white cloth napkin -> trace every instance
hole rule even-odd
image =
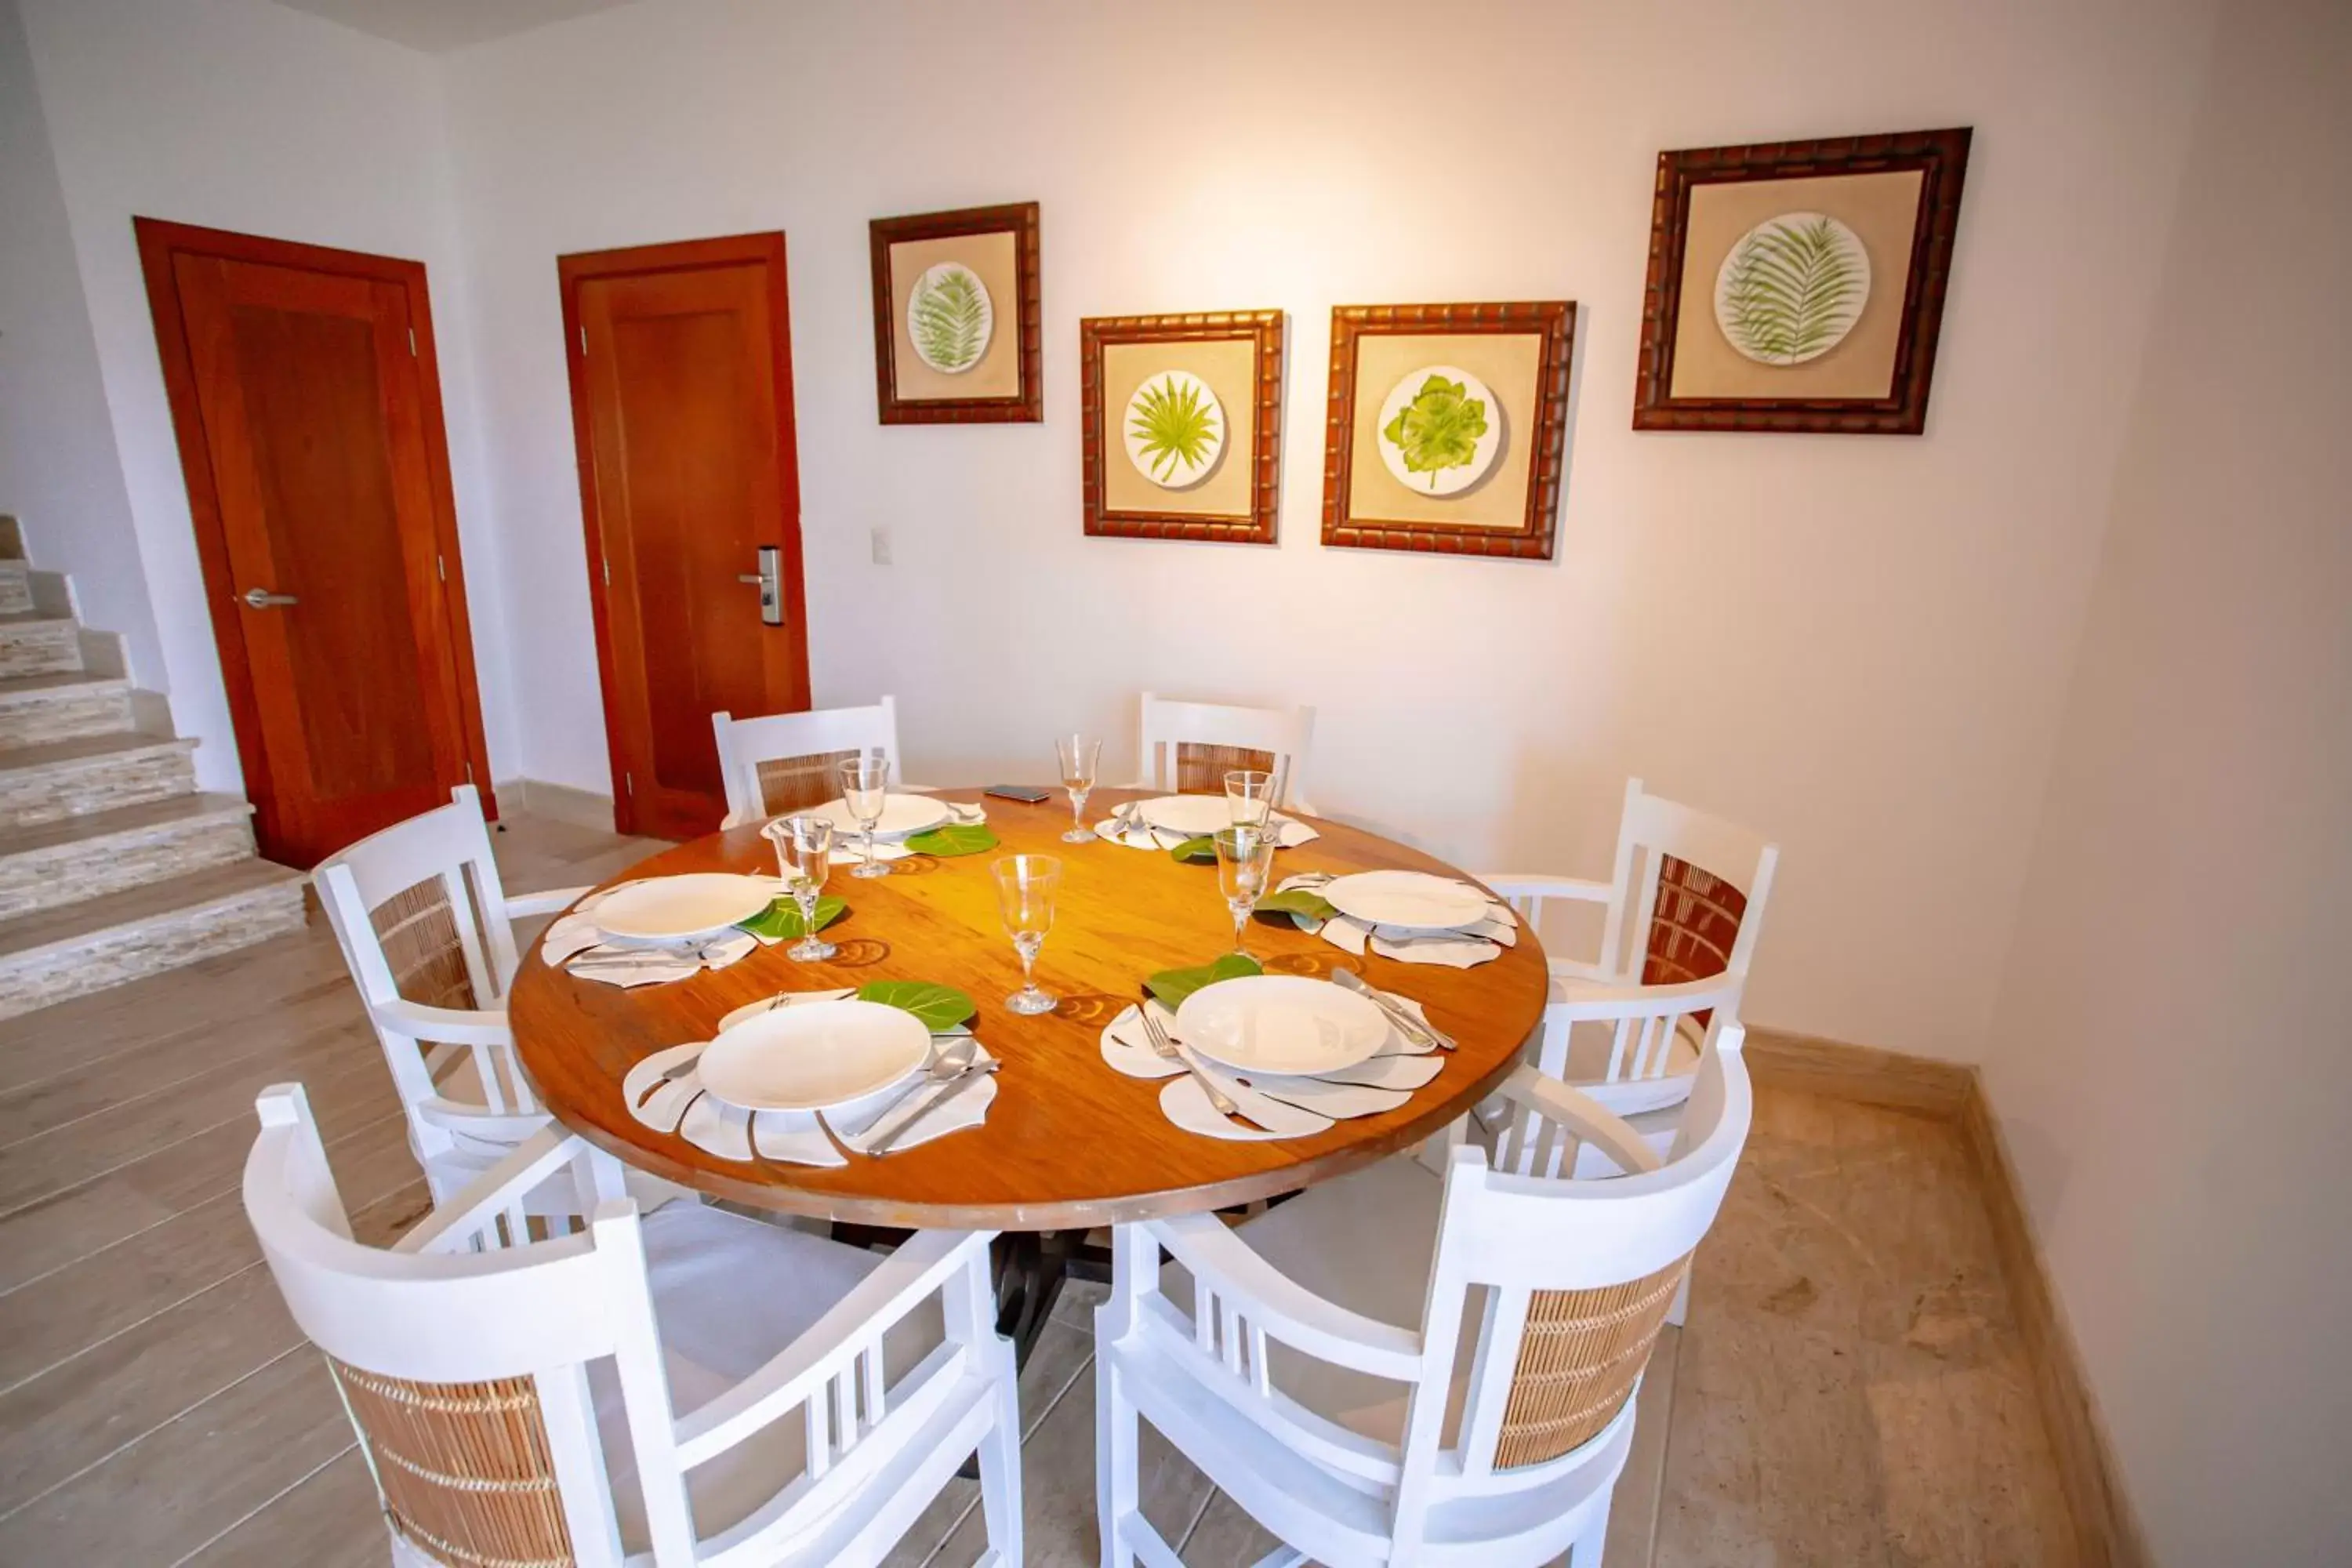
[[[1131,826],[1124,834],[1118,830],[1118,818],[1106,818],[1095,824],[1094,831],[1104,840],[1132,848],[1167,851],[1187,841],[1188,836],[1170,830],[1154,828],[1132,814],[1126,819]],[[1277,848],[1296,847],[1321,837],[1319,830],[1300,820],[1277,814],[1276,819],[1279,831]]]
[[[1442,965],[1466,969],[1499,957],[1504,948],[1516,945],[1518,920],[1508,905],[1489,897],[1485,918],[1454,932],[1424,932],[1371,924],[1341,914],[1324,921],[1294,914],[1293,924],[1357,957],[1370,952],[1403,963]],[[1329,872],[1303,872],[1283,879],[1276,891],[1317,890],[1335,879]],[[1471,883],[1451,879],[1459,886],[1487,895]]]
[[[673,1132],[723,1161],[747,1163],[757,1157],[772,1162],[835,1168],[847,1163],[843,1146],[862,1153],[892,1130],[911,1104],[901,1102],[911,1088],[917,1097],[931,1092],[931,1085],[919,1080],[903,1083],[823,1112],[752,1111],[726,1103],[704,1089],[695,1071],[666,1079],[668,1069],[697,1060],[709,1040],[665,1048],[638,1061],[623,1080],[624,1100],[634,1118],[661,1132]],[[902,1150],[983,1121],[995,1096],[994,1074],[967,1079],[898,1138],[894,1149]],[[787,993],[738,1008],[721,1020],[721,1031],[758,1014],[777,1007],[849,998],[853,990]],[[992,1054],[975,1041],[972,1061],[992,1060]],[[938,1041],[935,1051],[953,1043]]]
[[[1160,1092],[1160,1106],[1173,1124],[1202,1135],[1243,1141],[1300,1136],[1326,1130],[1335,1120],[1378,1114],[1396,1108],[1443,1069],[1433,1047],[1416,1043],[1392,1026],[1376,1054],[1361,1063],[1313,1077],[1240,1072],[1192,1053],[1176,1033],[1173,1014],[1155,999],[1145,1004],[1180,1052],[1201,1068],[1256,1126],[1247,1126],[1214,1110],[1200,1083],[1179,1062],[1161,1058],[1151,1047],[1138,1005],[1122,1010],[1102,1031],[1099,1048],[1106,1063],[1127,1077],[1171,1079]],[[1408,997],[1393,998],[1425,1022],[1419,1004]]]

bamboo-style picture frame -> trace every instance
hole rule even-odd
[[[1284,328],[1281,310],[1087,318],[1080,321],[1085,533],[1097,536],[1272,544],[1276,541]],[[1216,450],[1195,466],[1180,451],[1150,444],[1139,419],[1140,399],[1170,394],[1201,396],[1193,427],[1214,437]]]
[[[1562,489],[1576,310],[1573,301],[1337,307],[1333,311],[1321,539],[1325,545],[1534,560],[1552,558]],[[1395,377],[1407,364],[1406,379],[1420,378],[1413,409],[1432,396],[1474,419],[1478,433],[1456,465],[1433,457],[1418,471],[1399,464],[1403,447],[1385,450],[1399,425],[1381,418],[1388,405],[1416,390]],[[1434,387],[1424,370],[1454,372],[1453,360],[1477,358],[1486,369]],[[1447,479],[1447,469],[1480,468]]]
[[[871,220],[869,226],[879,416],[882,424],[1039,423],[1043,418],[1040,205],[1032,202]],[[938,321],[940,339],[915,342],[913,321]],[[940,307],[935,316],[919,309],[917,295]]]
[[[1919,435],[1924,426],[1971,135],[1968,127],[1942,130],[1661,153],[1658,162],[1633,416],[1634,429]],[[1811,312],[1825,327],[1808,341],[1742,345],[1733,268],[1757,235],[1774,226],[1823,219],[1824,244],[1807,266],[1839,266],[1835,247],[1860,256],[1861,300]],[[1819,271],[1806,271],[1800,285],[1815,304],[1823,299]],[[1788,394],[1775,395],[1770,383],[1784,377]]]

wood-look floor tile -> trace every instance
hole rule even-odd
[[[380,1517],[373,1483],[362,1455],[354,1447],[194,1554],[188,1568],[381,1568],[388,1554],[387,1531]]]

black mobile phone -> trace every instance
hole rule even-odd
[[[983,795],[1034,804],[1048,799],[1052,793],[1049,789],[1033,786],[1011,784],[998,784],[985,787]]]

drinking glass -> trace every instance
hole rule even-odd
[[[1269,772],[1255,770],[1236,770],[1224,773],[1223,779],[1232,826],[1265,829],[1271,825],[1275,796],[1275,775]]]
[[[874,858],[874,833],[886,805],[888,779],[887,759],[880,752],[870,752],[837,764],[845,804],[851,816],[859,824],[863,836],[863,861],[850,875],[860,879],[889,876],[889,867]]]
[[[1276,844],[1274,836],[1263,827],[1235,826],[1215,834],[1213,840],[1217,856],[1220,886],[1235,925],[1235,952],[1247,956],[1244,934],[1250,916],[1268,888]]]
[[[835,957],[838,948],[817,939],[815,908],[828,876],[835,837],[833,823],[824,818],[801,814],[772,821],[761,831],[775,846],[782,877],[802,916],[803,937],[786,952],[789,958],[802,962],[822,962]]]
[[[1032,1016],[1052,1011],[1058,999],[1035,985],[1033,965],[1053,924],[1055,897],[1061,874],[1061,863],[1056,858],[1035,855],[1017,855],[998,858],[992,865],[1003,926],[1012,941],[1023,967],[1024,987],[1005,1000],[1007,1009],[1016,1015]]]
[[[1069,795],[1073,815],[1073,828],[1062,836],[1062,841],[1072,845],[1096,842],[1097,836],[1086,826],[1083,815],[1087,799],[1097,782],[1101,741],[1073,734],[1057,738],[1056,750],[1062,782]]]

